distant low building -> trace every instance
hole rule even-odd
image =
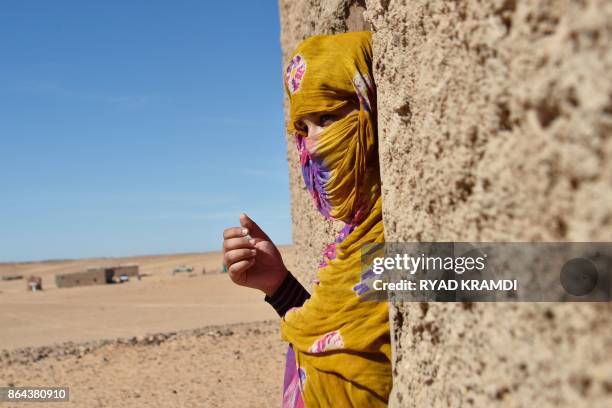
[[[118,283],[129,279],[133,277],[139,278],[139,265],[124,265],[120,266],[115,266],[93,267],[81,272],[55,275],[56,284],[58,288],[107,284]]]
[[[16,275],[6,275],[1,277],[1,280],[6,281],[19,280],[23,279],[23,276],[18,274],[14,274]]]

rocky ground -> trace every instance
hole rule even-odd
[[[286,346],[280,339],[277,320],[207,327],[199,329],[80,343],[69,342],[53,346],[29,347],[0,352],[0,382],[4,386],[70,386],[70,403],[53,403],[54,407],[68,406],[89,407],[226,407],[234,406],[249,407],[279,406],[282,389],[282,378]],[[14,406],[41,405],[19,403]],[[4,402],[1,406],[12,406]]]
[[[166,255],[0,264],[0,276],[35,275],[43,278],[43,292],[27,292],[24,280],[0,280],[0,386],[70,387],[69,403],[53,403],[52,407],[267,407],[280,406],[286,345],[280,340],[278,316],[264,301],[262,292],[234,285],[227,275],[218,271],[222,256],[218,253]],[[137,263],[144,278],[119,285],[102,285],[59,289],[55,285],[54,274],[82,271],[91,266],[124,264]],[[292,269],[295,254],[291,247],[280,247],[285,263]],[[173,275],[172,271],[183,264],[193,267],[193,272]],[[41,403],[0,403],[0,407],[41,406]]]

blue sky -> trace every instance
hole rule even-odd
[[[198,1],[62,1],[4,0],[0,16],[0,262],[61,258],[70,258],[219,250],[223,228],[237,224],[240,211],[245,211],[263,227],[277,243],[291,243],[289,191],[283,127],[281,57],[277,1],[208,2]]]

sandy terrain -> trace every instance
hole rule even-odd
[[[210,328],[177,334],[160,341],[154,335],[149,345],[147,338],[129,339],[100,346],[92,345],[71,346],[15,351],[8,355],[0,355],[0,382],[4,385],[12,384],[16,386],[49,385],[70,387],[70,403],[53,403],[53,407],[71,406],[88,407],[269,407],[280,405],[285,346],[279,339],[277,320]],[[42,405],[18,403],[12,406],[38,406]],[[0,402],[1,407],[12,405]],[[48,351],[52,354],[43,358]],[[67,355],[61,356],[65,349]]]
[[[257,291],[233,285],[226,274],[219,273],[222,258],[218,252],[126,258],[53,261],[18,264],[0,264],[0,277],[20,273],[24,275],[34,274],[43,277],[43,292],[27,293],[25,280],[0,282],[0,385],[30,386],[37,385],[71,387],[71,406],[236,406],[277,406],[280,400],[285,344],[280,341],[277,315],[263,300],[263,295]],[[55,287],[54,274],[80,271],[90,266],[124,264],[138,262],[143,278],[122,284],[59,289]],[[172,269],[183,264],[194,266],[194,272],[172,276]],[[280,249],[289,267],[293,263],[293,251],[290,246]],[[204,266],[209,273],[202,274]]]

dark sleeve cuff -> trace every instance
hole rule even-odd
[[[311,296],[293,275],[289,272],[282,283],[272,296],[266,296],[265,301],[271,305],[282,318],[290,308],[302,306],[305,301]]]

